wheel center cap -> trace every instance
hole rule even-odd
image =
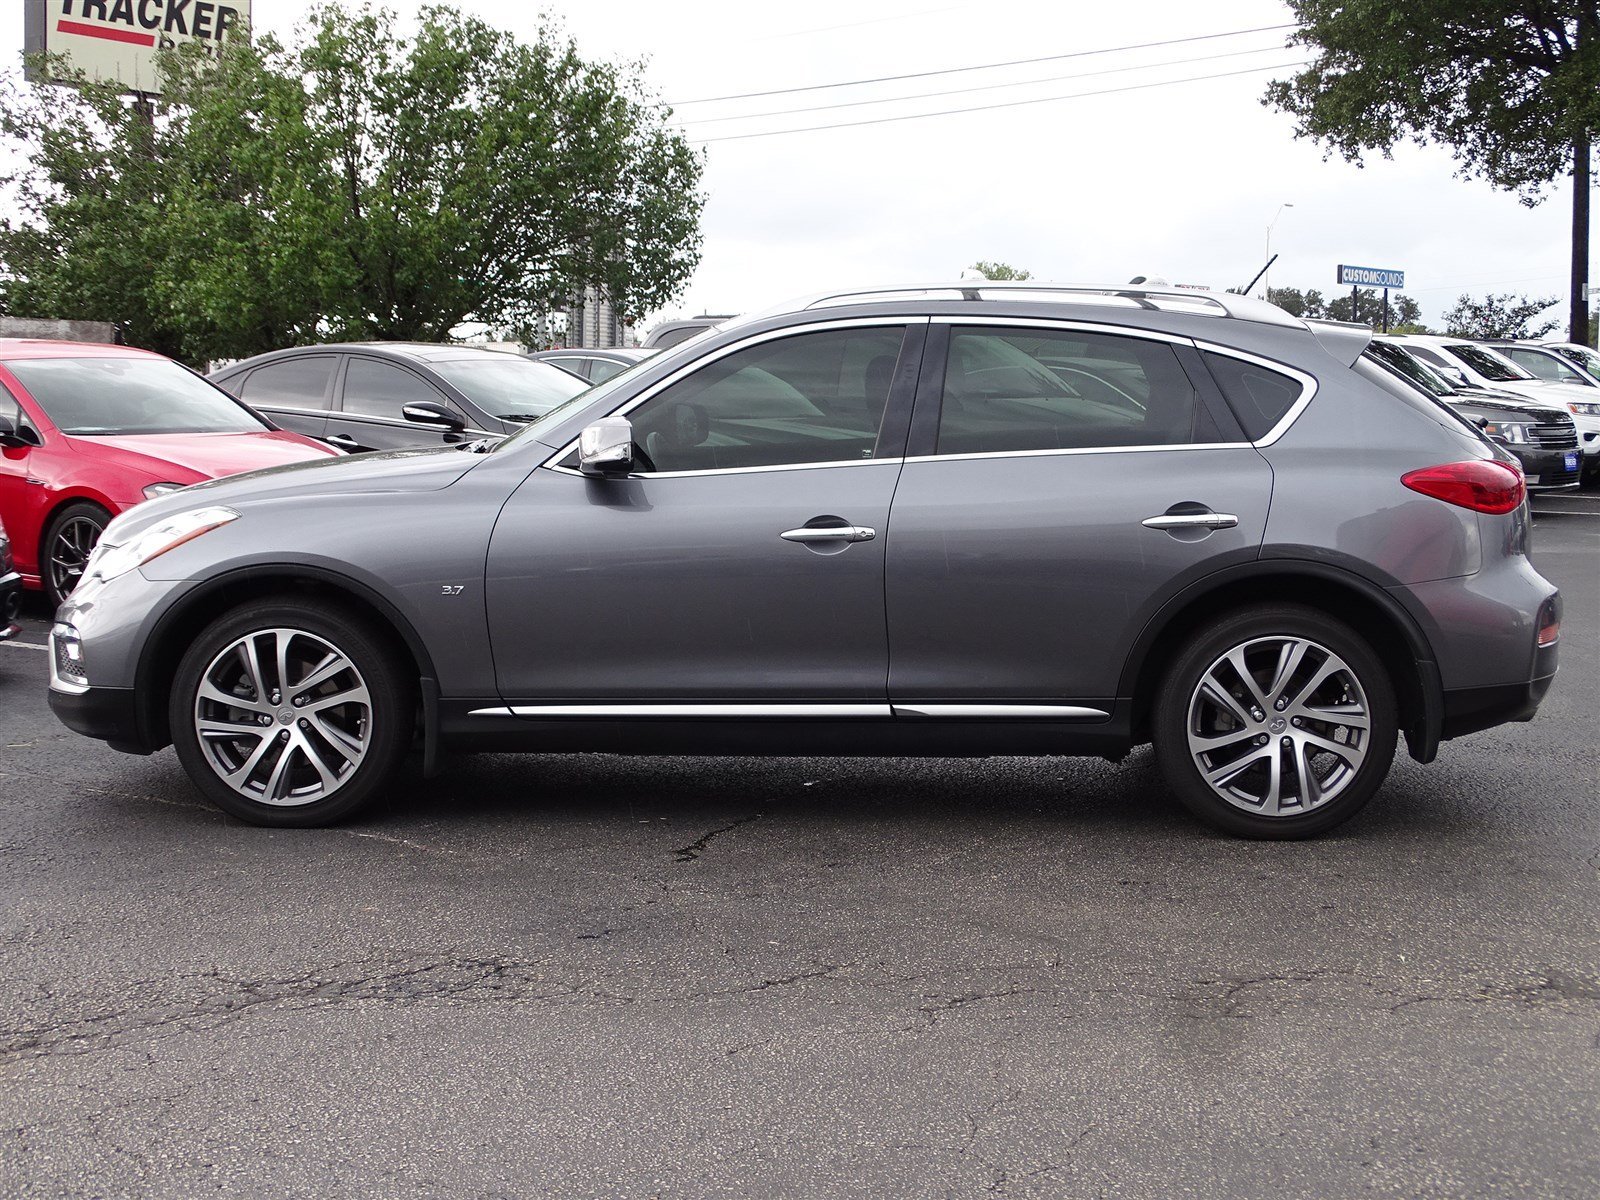
[[[280,710],[277,715],[277,719],[280,724],[286,726],[293,724],[295,720],[295,713],[290,710]]]
[[[1270,731],[1275,734],[1284,732],[1287,727],[1287,723],[1285,719],[1281,717],[1277,717],[1272,720],[1269,726]]]

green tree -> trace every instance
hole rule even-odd
[[[1577,338],[1588,324],[1582,285],[1587,279],[1590,142],[1600,125],[1600,0],[1332,0],[1289,0],[1300,27],[1290,39],[1316,52],[1312,61],[1293,78],[1271,83],[1264,100],[1295,117],[1297,136],[1311,137],[1353,163],[1373,149],[1388,155],[1401,139],[1442,143],[1454,152],[1462,173],[1519,193],[1526,204],[1537,204],[1548,184],[1571,172],[1574,182],[1572,326]]]
[[[304,341],[358,338],[441,340],[465,320],[503,328],[529,327],[592,282],[630,316],[662,306],[678,293],[699,259],[702,161],[645,93],[638,66],[585,62],[571,41],[547,28],[527,45],[449,7],[424,8],[416,34],[404,38],[388,11],[331,3],[315,10],[294,45],[237,42],[216,62],[182,50],[163,55],[163,93],[152,119],[105,87],[59,88],[8,81],[0,98],[0,133],[22,144],[28,161],[4,180],[22,203],[0,223],[0,290],[13,313],[115,320],[126,324],[131,341],[194,361],[239,356]]]
[[[971,265],[969,269],[977,272],[987,279],[993,281],[1024,281],[1033,278],[1032,273],[1026,270],[1014,267],[1004,262],[979,260]]]
[[[1470,338],[1494,338],[1535,339],[1545,337],[1558,327],[1558,321],[1551,319],[1535,323],[1533,319],[1559,302],[1557,297],[1531,298],[1521,295],[1491,293],[1479,300],[1462,293],[1455,305],[1444,316],[1446,331],[1451,336]]]
[[[1276,288],[1268,287],[1265,298],[1271,303],[1283,309],[1291,315],[1304,319],[1326,319],[1327,315],[1325,302],[1321,292],[1315,289],[1310,289],[1303,292],[1294,288]]]
[[[1292,315],[1304,319],[1321,319],[1350,322],[1357,319],[1376,328],[1383,328],[1383,293],[1370,289],[1359,289],[1359,315],[1355,311],[1350,294],[1337,294],[1327,300],[1317,289],[1269,288],[1267,294],[1268,300]],[[1411,298],[1397,293],[1389,299],[1388,327],[1391,332],[1425,332],[1418,303]]]

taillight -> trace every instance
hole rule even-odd
[[[1414,470],[1403,475],[1401,481],[1407,488],[1454,505],[1489,514],[1504,514],[1514,511],[1523,503],[1526,494],[1525,481],[1519,468],[1494,460],[1469,460]]]
[[[1558,642],[1560,633],[1560,608],[1556,597],[1551,597],[1542,604],[1539,613],[1539,624],[1536,641],[1537,647],[1544,648],[1554,645]]]

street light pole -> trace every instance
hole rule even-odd
[[[1286,208],[1294,207],[1293,202],[1284,202],[1279,207],[1272,220],[1268,223],[1266,228],[1265,257],[1268,263],[1268,270],[1272,259],[1271,240],[1273,229]],[[1263,292],[1261,298],[1266,299],[1270,292],[1270,281],[1264,269],[1263,274]]]

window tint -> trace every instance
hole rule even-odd
[[[1363,354],[1400,375],[1413,385],[1435,397],[1452,395],[1456,390],[1445,378],[1411,353],[1392,344],[1375,341],[1369,345]]]
[[[445,404],[453,409],[441,392],[411,372],[384,362],[352,355],[347,366],[343,390],[343,412],[348,415],[380,417],[403,421],[402,407],[406,404],[424,401]]]
[[[710,364],[657,395],[630,414],[642,470],[677,471],[723,469],[872,458],[903,336],[903,327],[876,327],[802,334],[749,347]]]
[[[1253,441],[1264,438],[1286,415],[1304,392],[1301,383],[1291,377],[1253,363],[1228,356],[1205,352],[1203,356],[1208,368],[1249,439]]]
[[[1496,352],[1478,346],[1455,345],[1448,347],[1448,351],[1484,377],[1495,382],[1506,382],[1532,379],[1532,375]]]
[[[1198,399],[1172,348],[1165,343],[1107,335],[1064,331],[983,328],[952,331],[938,434],[938,453],[947,454],[1177,444],[1220,440],[1207,421],[1202,421]]]
[[[597,384],[606,380],[628,368],[628,364],[602,359],[591,360],[585,375]]]
[[[1449,367],[1454,370],[1460,371],[1460,364],[1451,362],[1440,353],[1428,347],[1407,344],[1406,348],[1408,352],[1413,354],[1436,367]]]
[[[328,406],[327,390],[338,358],[333,355],[319,355],[291,359],[261,366],[250,372],[238,389],[239,397],[254,406],[264,408],[282,407],[324,411]]]

